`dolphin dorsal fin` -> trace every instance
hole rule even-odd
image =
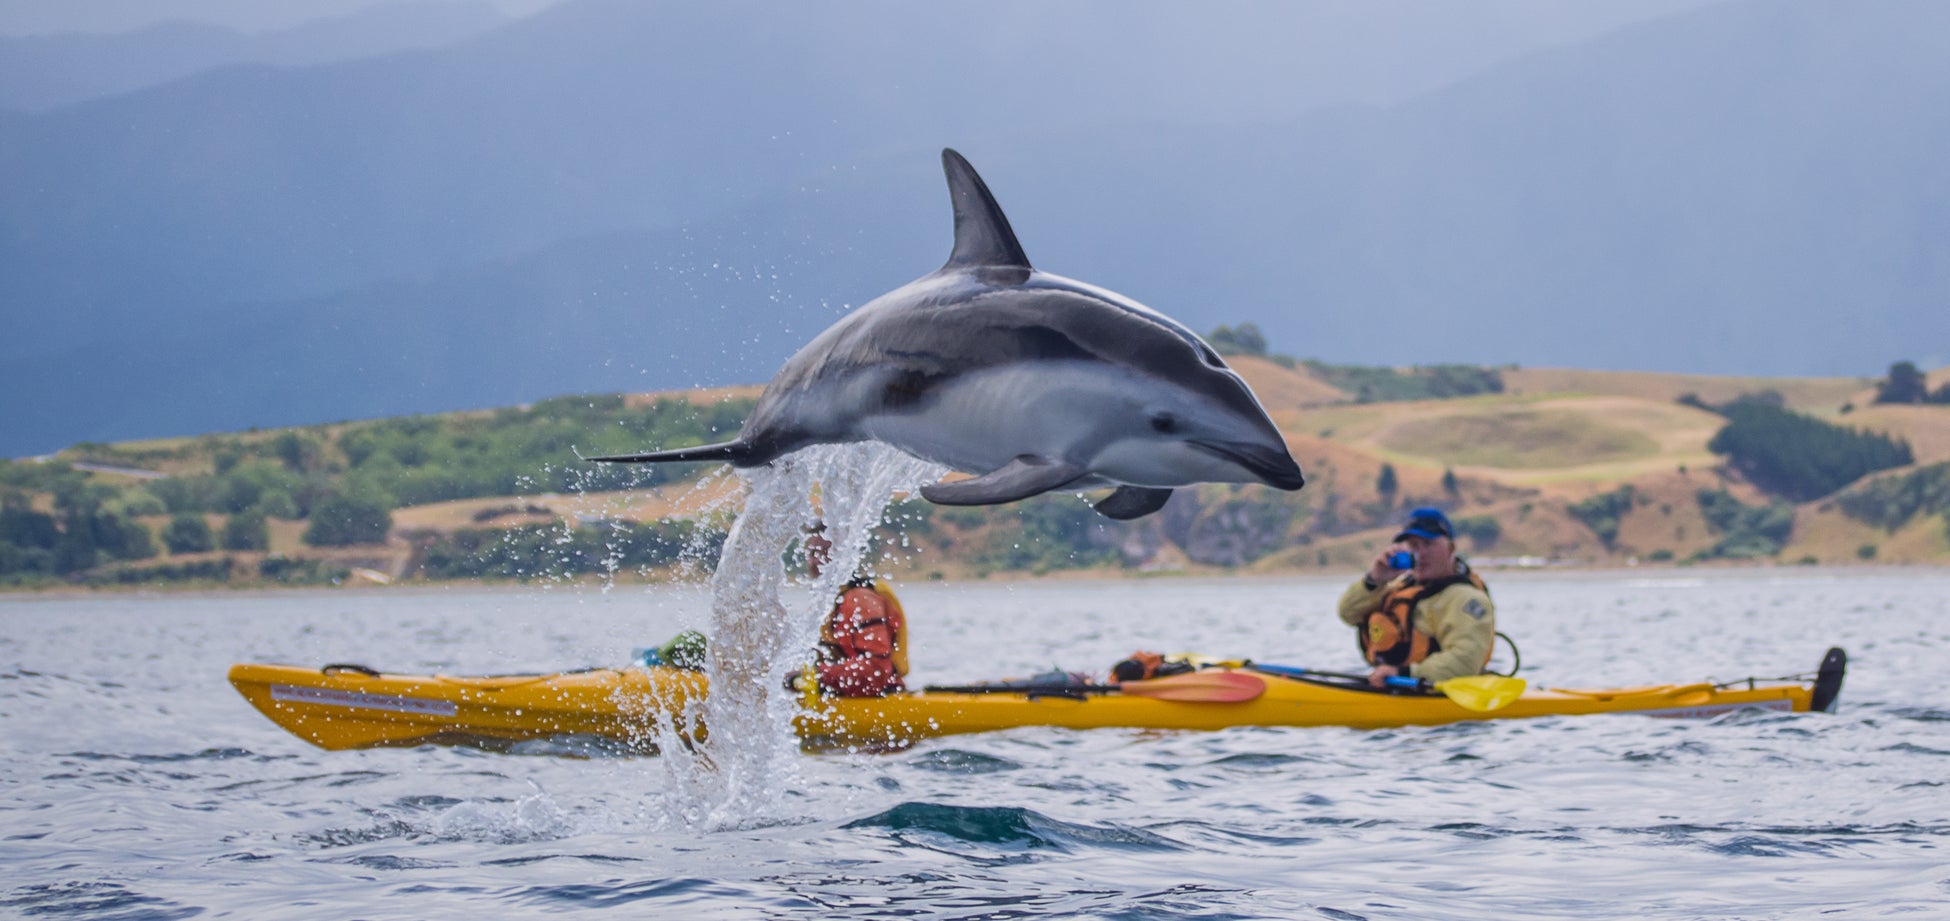
[[[983,266],[1030,268],[1029,263],[1005,216],[983,180],[965,158],[953,149],[943,149],[942,157],[954,211],[954,248],[944,268]]]

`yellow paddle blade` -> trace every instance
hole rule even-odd
[[[1506,706],[1520,697],[1527,688],[1527,682],[1522,679],[1493,675],[1474,675],[1450,679],[1434,684],[1435,689],[1463,708],[1478,712],[1492,711]]]

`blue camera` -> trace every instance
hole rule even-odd
[[[1409,570],[1415,568],[1415,555],[1409,551],[1393,551],[1387,557],[1386,562],[1389,567],[1396,570]]]

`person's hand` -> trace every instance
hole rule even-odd
[[[1377,586],[1383,585],[1396,577],[1402,571],[1391,566],[1388,561],[1389,556],[1393,553],[1404,548],[1397,544],[1391,544],[1378,553],[1371,563],[1371,567],[1367,575],[1367,580]]]
[[[1387,678],[1399,675],[1400,671],[1397,666],[1385,664],[1375,667],[1366,680],[1372,687],[1379,688],[1385,687]]]

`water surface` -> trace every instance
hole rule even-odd
[[[1950,916],[1950,573],[1883,569],[1492,575],[1501,626],[1522,642],[1527,679],[1582,687],[1811,671],[1829,644],[1850,649],[1851,670],[1838,715],[1743,712],[1696,723],[1620,716],[1492,722],[1406,730],[1248,729],[1207,733],[1029,730],[936,740],[893,755],[799,755],[792,790],[772,820],[732,831],[689,829],[670,820],[668,781],[655,759],[434,749],[324,753],[274,727],[227,687],[222,674],[232,661],[359,662],[391,670],[496,673],[607,664],[708,618],[708,600],[697,590],[530,588],[0,598],[0,915],[42,918],[509,918],[569,913],[696,918],[1552,918],[1571,917],[1750,918]],[[1146,580],[907,586],[917,680],[949,683],[1060,667],[1101,669],[1135,649],[1194,650],[1325,668],[1352,665],[1351,638],[1331,615],[1338,579]]]

